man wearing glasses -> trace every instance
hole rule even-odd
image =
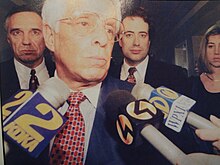
[[[56,66],[55,76],[65,82],[68,86],[72,94],[68,100],[59,111],[68,118],[67,123],[54,139],[51,143],[50,152],[50,164],[109,164],[126,164],[118,152],[118,145],[107,132],[105,125],[106,120],[103,105],[108,94],[113,91],[119,89],[131,90],[130,84],[121,81],[110,77],[106,77],[109,68],[112,50],[114,43],[120,39],[118,34],[121,24],[120,2],[116,0],[46,0],[42,10],[42,14],[44,25],[44,36],[46,45],[54,54]],[[77,109],[78,107],[80,111],[77,116],[69,109]],[[73,100],[77,100],[82,103],[78,106],[73,106]],[[73,122],[72,118],[81,119]],[[76,92],[78,98],[74,98]],[[84,99],[78,99],[82,97]],[[84,126],[83,128],[78,126]],[[70,129],[75,128],[75,130]]]

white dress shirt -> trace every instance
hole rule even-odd
[[[144,81],[146,74],[147,67],[148,65],[149,57],[147,54],[147,56],[141,63],[136,66],[135,67],[137,70],[138,71],[134,72],[134,75],[136,79],[136,83],[144,83]],[[122,80],[126,80],[129,74],[128,69],[129,71],[129,68],[135,66],[130,66],[125,62],[125,58],[123,64],[121,68],[120,79]]]
[[[19,82],[20,84],[21,89],[29,89],[29,84],[31,68],[29,68],[25,66],[19,62],[14,58],[15,69],[17,73]],[[34,68],[36,72],[36,75],[38,79],[40,85],[45,81],[50,78],[49,77],[48,71],[45,64],[45,59],[43,59],[42,63],[38,66],[35,68]]]
[[[95,86],[81,91],[86,97],[87,99],[80,104],[80,111],[82,114],[85,124],[85,138],[84,155],[83,164],[85,164],[89,143],[90,136],[92,131],[93,125],[94,120],[97,106],[99,95],[102,83],[100,83]],[[69,105],[66,101],[63,106],[57,110],[63,115],[64,115],[68,109]],[[51,150],[53,145],[54,137],[50,144],[50,152]],[[55,74],[54,76],[58,78],[57,72],[55,70]],[[70,88],[70,92],[75,92],[71,90]]]

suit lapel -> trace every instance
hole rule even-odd
[[[161,80],[161,76],[162,77],[165,75],[161,75],[161,66],[159,66],[159,64],[151,58],[149,58],[149,61],[145,77],[144,83],[145,83],[149,84],[155,88],[158,87],[158,84],[160,87],[161,81],[164,82]],[[164,67],[163,69],[165,69]],[[165,70],[164,72],[166,72]]]
[[[154,74],[153,75],[154,66],[153,62],[151,58],[149,58],[148,64],[145,76],[144,82],[146,83],[150,83],[152,79]]]

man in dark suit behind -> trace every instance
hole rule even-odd
[[[165,63],[164,62],[156,61],[149,55],[149,50],[152,38],[154,34],[154,30],[152,24],[152,22],[143,8],[134,8],[134,9],[125,13],[124,17],[122,22],[124,26],[124,31],[122,35],[122,39],[118,42],[122,50],[123,57],[123,62],[119,64],[112,59],[112,62],[110,67],[109,74],[113,76],[122,80],[126,80],[129,74],[128,70],[130,67],[134,67],[138,70],[134,74],[137,83],[145,83],[149,84],[155,88],[163,85],[169,88],[182,92],[183,87],[181,86],[185,83],[187,76],[186,70],[178,66]]]
[[[12,9],[8,14],[5,21],[5,26],[7,33],[7,39],[12,49],[13,55],[13,58],[7,61],[1,63],[0,67],[1,71],[1,95],[3,102],[15,93],[18,89],[29,89],[29,84],[30,76],[31,69],[35,69],[39,84],[41,84],[54,74],[55,66],[54,62],[52,60],[48,50],[45,49],[45,45],[43,36],[42,31],[42,21],[41,17],[38,12],[34,9],[30,7],[26,6],[21,6]]]
[[[31,69],[35,69],[39,84],[41,84],[54,74],[55,65],[48,50],[45,48],[45,44],[42,31],[43,25],[41,17],[37,11],[30,7],[26,6],[18,6],[20,7],[13,8],[8,14],[5,21],[5,27],[7,31],[7,39],[12,49],[13,54],[13,58],[0,64],[1,77],[0,81],[1,87],[1,98],[3,103],[16,92],[20,89],[29,89],[29,84],[30,76]],[[10,141],[7,141],[9,146],[9,151],[6,155],[5,160],[5,164],[9,165],[18,164],[33,164],[31,165],[42,163],[44,162],[44,157],[39,157],[39,162],[32,158],[26,153],[19,148]]]
[[[164,86],[174,90],[180,93],[184,94],[185,87],[187,79],[187,74],[186,69],[181,68],[181,67],[154,60],[153,58],[149,56],[149,51],[150,45],[153,35],[154,30],[152,26],[152,23],[148,16],[146,12],[143,8],[135,8],[129,11],[124,15],[122,23],[124,26],[122,37],[119,42],[124,57],[122,63],[115,62],[113,57],[110,67],[109,73],[110,75],[122,80],[127,80],[129,76],[129,68],[134,67],[136,68],[134,75],[137,83],[146,83],[150,85],[155,88],[162,86]],[[159,130],[181,149],[185,152],[191,152],[197,149],[197,145],[194,141],[193,137],[189,128],[187,124],[186,125],[181,133],[178,133],[168,128],[161,124]],[[146,154],[145,158],[151,161],[152,164],[167,164],[163,157],[161,157],[156,150],[150,150],[152,154]],[[140,161],[141,159],[145,156],[140,156]],[[140,150],[139,153],[143,153]],[[136,81],[131,81],[134,83]]]

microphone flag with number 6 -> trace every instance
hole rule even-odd
[[[49,79],[39,87],[37,91],[15,110],[8,116],[3,122],[3,130],[6,138],[9,138],[25,151],[29,153],[33,157],[38,157],[39,155],[48,144],[50,141],[59,130],[65,124],[66,120],[57,110],[66,100],[68,97],[70,92],[68,88],[63,81],[53,77]],[[24,93],[20,94],[18,92],[15,96],[17,102],[23,102],[18,100],[20,99],[22,100],[25,94]],[[6,110],[10,109],[10,105],[15,105],[11,102],[7,102],[3,107],[5,106],[5,112],[12,112]],[[16,97],[19,95],[21,97]]]

